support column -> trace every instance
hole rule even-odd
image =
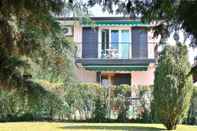
[[[130,76],[131,77],[130,80],[131,85],[130,83],[131,90],[131,98],[132,96],[132,89],[133,85],[132,76],[132,70]]]
[[[112,76],[110,73],[108,76],[109,85],[108,83],[108,117],[110,120],[111,114],[111,101],[110,103],[111,99],[111,95],[112,81]]]

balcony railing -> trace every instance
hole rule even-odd
[[[132,48],[131,47],[131,43],[128,42],[116,43],[115,42],[113,43],[108,44],[110,45],[98,44],[98,58],[105,59],[126,59],[131,58],[131,52]]]
[[[133,58],[132,53],[132,43],[130,42],[112,42],[107,44],[99,43],[96,45],[92,45],[95,43],[84,43],[83,47],[82,48],[82,43],[77,43],[77,48],[76,57],[79,58],[91,58],[108,59],[129,59]],[[148,56],[146,58],[154,58],[154,50],[155,44],[153,43],[148,43],[147,52]],[[146,57],[140,57],[141,56],[140,53],[145,53],[143,52],[139,52],[138,55],[139,53],[139,58],[144,58]]]

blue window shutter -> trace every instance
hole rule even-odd
[[[85,58],[97,58],[98,54],[98,31],[96,29],[88,27],[84,27],[83,29],[82,40],[82,57]]]
[[[135,58],[147,58],[148,56],[148,50],[147,35],[147,31],[145,29],[141,28],[137,27],[139,28],[135,27],[137,28],[132,28],[132,57]]]

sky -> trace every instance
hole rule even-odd
[[[94,14],[93,15],[93,16],[100,17],[109,17],[110,16],[114,17],[123,16],[121,15],[115,15],[115,13],[113,14],[111,14],[107,12],[103,12],[101,7],[99,5],[95,5],[95,6],[89,9],[90,13]]]
[[[101,7],[97,5],[89,9],[91,15],[92,13],[92,16],[99,17],[115,17],[124,16],[122,15],[109,14],[108,12],[103,12]],[[197,56],[197,48],[195,49],[194,49],[190,47],[188,47],[188,57],[190,58],[188,58],[191,64],[193,64],[194,60],[194,56]],[[173,45],[174,43],[175,45],[175,40],[173,38],[173,32],[167,41],[168,43]],[[179,37],[180,42],[183,42],[183,32],[180,31],[179,36],[180,34],[180,39]],[[188,44],[189,42],[190,41],[185,42]]]

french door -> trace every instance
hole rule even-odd
[[[121,36],[119,37],[121,38],[119,46],[120,47],[119,50],[120,58],[124,59],[128,59],[129,58],[130,46],[131,45],[130,41],[131,35],[130,37],[129,33],[130,35],[129,30],[121,30],[120,33]]]
[[[118,58],[123,59],[128,59],[130,57],[131,39],[130,31],[128,30],[115,30],[103,29],[105,30],[101,30],[101,57],[104,58],[108,55],[110,51],[114,51],[114,52],[118,53]]]
[[[102,30],[101,33],[101,56],[102,58],[106,56],[107,54],[107,49],[109,49],[109,30]]]

